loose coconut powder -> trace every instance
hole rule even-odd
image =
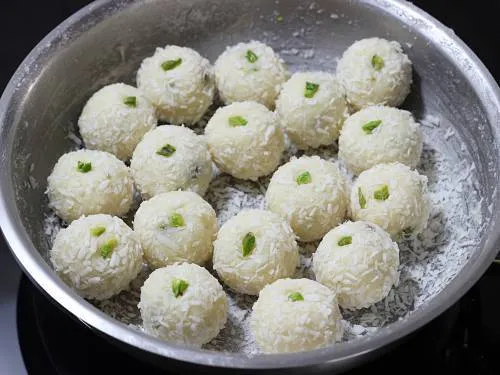
[[[380,328],[407,316],[430,300],[451,281],[465,264],[478,244],[483,230],[481,211],[482,200],[478,193],[476,171],[469,158],[464,156],[467,152],[465,146],[449,128],[442,127],[438,118],[433,115],[420,120],[424,136],[424,148],[418,171],[428,177],[431,202],[431,213],[427,229],[413,241],[399,242],[401,263],[399,284],[391,290],[387,298],[369,308],[342,312],[345,324],[344,341],[371,334]],[[213,207],[217,214],[219,226],[245,208],[264,208],[264,197],[270,176],[252,182],[239,180],[216,171],[205,198]],[[217,337],[203,347],[210,350],[242,353],[250,356],[259,353],[248,328],[251,309],[257,297],[237,294],[225,287],[229,300],[229,311],[227,324]],[[135,329],[142,330],[138,305],[140,294],[140,288],[151,271],[145,265],[138,278],[132,282],[130,289],[108,300],[93,303],[104,312]],[[292,156],[317,155],[328,160],[337,161],[337,145],[301,152],[289,143],[281,163],[288,161]],[[319,243],[300,244],[300,263],[295,276],[315,279],[311,269],[312,254]],[[63,223],[51,212],[45,220],[46,235],[51,243]],[[201,134],[208,119],[213,112],[213,108],[193,130]],[[344,165],[339,165],[351,182],[352,176],[348,174]],[[130,225],[135,211],[131,211],[127,220]],[[81,142],[75,142],[75,148],[81,148]],[[71,132],[68,138],[79,139]],[[456,142],[447,142],[454,136]],[[215,275],[210,264],[207,268]],[[452,143],[460,147],[451,147]]]

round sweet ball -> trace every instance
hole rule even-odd
[[[351,208],[352,218],[356,221],[360,220],[374,223],[390,234],[393,239],[410,238],[421,232],[426,228],[430,211],[430,201],[427,190],[427,177],[421,175],[407,166],[400,163],[390,163],[377,165],[361,173],[351,189]]]
[[[422,152],[423,142],[420,126],[414,119],[411,113],[407,111],[385,106],[372,106],[361,110],[348,118],[344,124],[339,141],[339,156],[346,164],[351,171],[357,175],[363,171],[378,164],[395,162],[399,162],[413,168],[418,164]]]
[[[217,232],[217,222],[215,210],[198,195],[192,192],[180,191],[173,191],[160,194],[142,203],[136,213],[134,220],[134,229],[139,238],[147,261],[154,269],[178,262],[187,262],[203,265],[212,257],[213,245]]]
[[[322,159],[317,156],[304,156],[297,159],[293,159],[279,168],[273,175],[267,190],[265,198],[266,205],[268,209],[286,219],[290,224],[294,232],[300,240],[305,242],[314,241],[322,238],[324,234],[344,220],[349,203],[347,188],[345,180],[336,164]]]
[[[152,104],[137,88],[121,83],[104,86],[88,100],[78,120],[79,130],[87,148],[109,152],[113,154],[122,160],[129,160],[137,144],[148,131],[156,127],[157,121],[155,110]]]
[[[348,112],[344,91],[333,75],[325,72],[300,72],[294,74],[284,85],[276,104],[276,109],[282,124],[290,138],[301,150],[310,147],[314,148],[332,144],[337,140],[340,130]]]
[[[368,38],[356,42],[345,51],[337,66],[337,76],[339,80],[345,87],[348,101],[355,111],[368,106],[380,104],[390,106],[398,106],[402,104],[409,93],[412,80],[412,64],[399,43],[379,38]]]
[[[267,109],[264,105],[254,102],[238,102],[219,108],[207,124],[205,132],[210,152],[215,163],[222,171],[240,179],[256,180],[260,177],[272,173],[278,166],[285,146],[283,133],[278,124],[278,120],[275,114]]]
[[[50,253],[50,258],[55,270],[61,279],[83,297],[89,299],[102,300],[107,299],[128,288],[131,281],[137,277],[142,265],[142,250],[139,242],[134,232],[119,218],[108,215],[99,214],[82,217],[74,221],[66,228],[59,230]]]
[[[253,307],[250,323],[251,330],[258,346],[265,353],[281,353],[307,351],[325,347],[341,340],[344,330],[341,314],[334,294],[331,290],[317,282],[307,279],[281,279],[267,286],[260,292],[259,297]]]
[[[57,215],[68,223],[82,216],[102,213],[119,216],[124,216],[129,210],[133,202],[134,184],[128,167],[113,155],[106,152],[93,150],[80,150],[67,153],[60,157],[48,178],[47,194],[49,199],[49,207],[54,210]]]
[[[244,101],[253,101],[261,103],[270,109],[274,109],[275,101],[283,84],[288,78],[288,73],[283,61],[275,51],[270,47],[258,41],[252,41],[248,43],[241,43],[228,47],[218,58],[215,63],[215,75],[216,83],[220,97],[227,104]]]
[[[227,297],[218,281],[206,269],[195,264],[183,263],[172,265],[158,269],[151,273],[141,289],[139,307],[145,331],[153,336],[170,342],[199,347],[215,338],[225,325],[227,319],[228,305]]]
[[[359,221],[357,222],[347,222],[328,232],[319,245],[313,256],[313,269],[317,281],[335,291],[340,307],[354,309],[365,308],[384,299],[399,279],[399,249],[397,244],[391,240],[390,236],[378,226],[367,222]]]
[[[269,211],[252,209],[242,211],[221,226],[214,247],[213,266],[224,283],[237,292],[253,295],[257,295],[264,286],[278,279],[292,276],[295,272],[299,256],[294,234],[288,224],[279,216]]]
[[[197,122],[203,115],[212,103],[215,89],[215,83],[213,69],[208,60],[192,49],[173,45],[169,45],[164,48],[157,48],[153,56],[144,59],[137,73],[137,85],[152,102],[156,106],[159,118],[163,121],[173,124],[192,124]]]
[[[143,198],[147,199],[161,193],[178,190],[192,191],[200,195],[204,195],[212,178],[212,163],[205,138],[184,127],[172,125],[163,125],[147,133],[135,149],[131,161],[131,170],[136,184]]]

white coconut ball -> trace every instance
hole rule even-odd
[[[353,219],[367,221],[374,223],[390,234],[393,239],[404,237],[412,237],[426,229],[430,211],[430,201],[427,191],[427,177],[421,175],[407,166],[400,163],[390,163],[377,165],[361,173],[351,189],[351,211]]]
[[[59,230],[50,253],[50,258],[55,270],[61,279],[84,298],[102,300],[109,298],[128,288],[131,281],[137,277],[142,265],[142,249],[135,234],[121,219],[109,215],[99,214],[82,217],[74,221],[66,228]]]
[[[300,72],[294,74],[284,85],[276,104],[276,110],[285,129],[291,140],[301,149],[309,147],[316,148],[320,146],[333,144],[337,139],[343,123],[348,114],[344,90],[332,74],[324,72]]]
[[[336,293],[339,305],[344,308],[355,309],[365,308],[385,298],[399,279],[399,249],[397,244],[391,240],[389,235],[376,225],[368,222],[359,221],[357,222],[347,222],[328,232],[319,245],[313,256],[313,270],[317,281],[327,286]]]
[[[252,41],[248,43],[241,43],[228,47],[218,58],[215,63],[215,75],[216,83],[220,97],[227,104],[244,101],[255,101],[263,104],[268,108],[273,109],[278,95],[284,82],[288,79],[288,75],[286,67],[284,63],[277,53],[270,47],[258,41]]]
[[[61,218],[67,222],[71,222],[81,216],[101,213],[119,216],[124,216],[129,210],[133,202],[134,188],[133,180],[128,167],[114,156],[106,152],[91,150],[79,150],[62,155],[57,162],[48,178],[47,194],[49,199],[49,206]]]
[[[293,232],[287,223],[280,216],[268,211],[252,209],[242,211],[222,225],[214,245],[213,267],[223,282],[235,291],[246,294],[257,295],[264,286],[278,279],[292,276],[298,264],[298,249]]]
[[[217,233],[217,222],[215,210],[198,195],[192,192],[174,191],[160,194],[142,203],[136,213],[134,220],[134,229],[139,237],[147,261],[154,269],[178,262],[196,263],[202,265],[212,257],[213,243]]]
[[[290,224],[294,232],[301,241],[313,241],[322,238],[324,234],[344,220],[349,203],[347,188],[345,180],[336,164],[322,159],[317,156],[304,156],[297,159],[293,159],[279,168],[272,177],[265,196],[266,205],[269,210],[285,218]]]
[[[422,135],[420,126],[414,119],[410,112],[394,108],[382,106],[372,106],[361,110],[348,118],[344,124],[339,141],[339,157],[344,160],[349,169],[357,175],[363,171],[375,165],[385,163],[400,162],[414,169],[419,162],[423,145]]]
[[[193,124],[200,119],[212,103],[215,89],[213,69],[208,60],[192,49],[173,45],[169,45],[164,48],[157,48],[153,56],[144,59],[137,73],[137,85],[157,108],[159,119],[172,124]]]
[[[225,324],[227,319],[228,303],[226,295],[218,281],[206,269],[195,264],[182,263],[155,270],[148,278],[141,289],[140,301],[138,305],[146,332],[156,337],[170,342],[199,347],[216,337]]]
[[[237,178],[255,180],[260,177],[272,173],[278,165],[285,147],[283,134],[279,126],[278,120],[275,114],[267,109],[264,105],[254,102],[238,102],[218,109],[207,125],[205,131],[210,152],[216,165],[223,171]]]
[[[145,134],[156,126],[157,120],[153,105],[137,88],[121,83],[117,83],[104,87],[95,93],[86,103],[78,120],[79,131],[85,143],[86,148],[110,152],[122,160],[129,160],[136,146]]]
[[[412,64],[399,43],[379,38],[369,38],[355,42],[345,51],[337,66],[337,77],[346,89],[347,99],[355,111],[368,106],[380,104],[390,106],[398,106],[402,104],[409,93],[412,80]]]
[[[252,333],[260,349],[265,353],[281,353],[307,351],[325,347],[341,340],[344,330],[341,314],[334,294],[331,290],[317,282],[307,279],[281,279],[263,288],[253,308],[250,324]]]
[[[143,198],[147,199],[155,195],[165,192],[177,190],[183,190],[192,191],[200,195],[204,195],[212,178],[212,163],[205,138],[196,134],[188,128],[172,125],[165,125],[156,128],[145,135],[134,151],[131,161],[131,170],[136,184]]]

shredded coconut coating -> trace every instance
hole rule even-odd
[[[157,195],[141,204],[135,215],[134,222],[134,229],[140,240],[144,253],[145,259],[152,268],[157,268],[178,262],[187,262],[203,265],[212,257],[213,245],[217,232],[217,222],[215,210],[198,195],[192,192],[174,191]],[[174,214],[181,215],[183,224],[176,227],[171,225],[170,219]]]
[[[298,247],[293,233],[287,222],[277,215],[270,211],[251,209],[242,211],[227,221],[220,229],[214,247],[213,267],[222,281],[235,291],[246,294],[257,295],[264,286],[280,278],[291,277],[294,273],[299,260]],[[255,249],[247,256],[243,256],[242,245],[243,238],[250,232],[255,236]]]
[[[173,124],[186,124],[190,125],[198,121],[212,103],[215,90],[215,83],[213,69],[208,60],[192,49],[173,45],[169,45],[164,48],[157,48],[153,56],[144,59],[137,73],[137,85],[157,108],[159,118],[163,121]],[[177,66],[169,70],[162,69],[162,64],[168,61],[175,61],[179,59],[183,61]]]
[[[215,163],[221,170],[237,178],[243,179],[256,180],[260,177],[272,173],[278,166],[285,147],[284,136],[279,124],[277,116],[263,105],[255,102],[238,102],[218,109],[208,123],[205,129],[209,149]],[[239,117],[247,122],[244,126],[230,126],[230,118]]]
[[[420,125],[414,119],[410,112],[394,108],[382,106],[372,106],[361,110],[348,118],[344,124],[339,141],[339,156],[346,164],[351,171],[357,175],[363,171],[378,164],[395,162],[399,162],[413,168],[419,163],[423,145],[422,135]],[[379,125],[371,131],[362,128],[375,121],[380,121]]]
[[[309,147],[316,148],[320,146],[333,144],[337,139],[343,123],[348,114],[348,110],[344,90],[332,74],[318,71],[316,72],[302,72],[296,73],[285,83],[276,103],[276,111],[290,139],[296,144],[299,149],[305,149]],[[307,82],[320,85],[317,91],[311,99],[305,96],[305,90]]]
[[[278,54],[274,52],[272,48],[258,41],[252,41],[248,43],[241,43],[228,47],[218,58],[215,63],[215,78],[218,91],[220,96],[224,103],[229,104],[234,102],[249,101],[253,101],[261,103],[270,109],[274,108],[276,99],[284,83],[288,78],[288,74],[287,69],[283,61]],[[247,54],[249,50],[253,52],[257,58],[256,62],[250,62],[247,58]]]
[[[344,220],[349,203],[346,181],[336,164],[322,159],[317,156],[303,156],[297,159],[293,157],[291,161],[281,166],[272,177],[265,197],[267,209],[285,218],[301,241],[309,242],[321,239],[326,233]],[[298,184],[297,177],[304,172],[309,172],[311,179],[310,183]]]
[[[390,234],[393,239],[412,238],[426,228],[430,212],[430,202],[427,190],[427,177],[422,175],[406,166],[400,163],[391,163],[378,165],[361,173],[353,185],[351,192],[351,213],[354,220],[368,221],[376,224]],[[386,200],[375,199],[375,195],[383,186],[387,186],[389,195]],[[366,208],[361,208],[360,201],[360,190],[366,201]]]
[[[317,282],[307,279],[281,279],[267,286],[260,292],[258,300],[253,307],[250,325],[252,333],[260,349],[265,353],[280,353],[306,351],[325,347],[341,340],[344,329],[341,314],[334,293],[326,287]],[[301,293],[303,300],[292,301],[289,297],[291,293]]]
[[[366,308],[386,297],[399,278],[399,249],[397,244],[391,240],[389,235],[376,225],[368,222],[359,221],[357,222],[347,222],[328,232],[319,245],[313,256],[313,270],[317,281],[328,287],[336,293],[339,305],[343,308],[354,309]],[[347,238],[351,239],[351,243],[341,242]]]
[[[82,216],[102,213],[119,216],[124,216],[129,210],[133,202],[134,188],[133,180],[128,167],[113,155],[106,152],[91,150],[79,150],[63,154],[57,162],[47,180],[48,184],[46,192],[49,199],[49,207],[55,211],[58,216],[68,223]],[[77,167],[79,162],[91,163],[91,170],[85,173],[80,172]]]
[[[356,42],[345,51],[337,66],[337,77],[346,90],[347,100],[354,110],[358,110],[373,105],[379,104],[396,107],[402,104],[409,93],[412,80],[412,64],[399,43],[379,38],[368,38]],[[379,56],[383,60],[382,69],[378,70],[371,64],[374,56]]]
[[[227,321],[228,302],[227,297],[218,281],[204,268],[194,264],[182,263],[155,270],[147,279],[141,289],[139,307],[145,331],[153,336],[170,342],[199,347],[216,337]],[[172,289],[172,284],[175,279],[181,279],[189,284],[183,294],[176,297]]]
[[[86,148],[104,151],[111,153],[122,160],[128,160],[139,142],[148,131],[156,127],[157,121],[155,110],[152,104],[137,88],[121,83],[117,83],[103,87],[88,100],[78,120],[79,131],[84,141]],[[134,97],[135,101],[133,106],[124,103],[125,99]]]
[[[344,342],[368,336],[376,336],[383,330],[390,328],[391,323],[407,317],[415,310],[423,308],[441,291],[445,288],[474,254],[486,224],[482,209],[492,209],[484,205],[478,184],[478,173],[458,133],[452,136],[456,144],[447,140],[445,134],[449,133],[449,128],[443,125],[446,120],[435,115],[420,119],[424,133],[425,141],[419,172],[429,177],[429,194],[432,201],[429,223],[423,232],[408,241],[400,241],[400,281],[391,290],[386,298],[367,309],[345,309],[342,313],[345,325]],[[215,208],[219,226],[245,208],[263,208],[268,179],[260,179],[256,182],[236,179],[227,174],[217,173],[207,192],[206,199]],[[225,353],[229,352],[251,357],[260,352],[250,331],[250,311],[257,297],[234,292],[229,288],[225,288],[229,302],[228,322],[218,336],[202,347],[206,349]],[[110,316],[134,329],[143,330],[142,321],[137,305],[140,297],[140,289],[150,272],[149,268],[143,266],[143,271],[131,284],[131,288],[105,301],[93,301],[94,305]],[[317,243],[301,244],[300,265],[294,277],[314,278],[311,268],[312,255]],[[50,244],[63,223],[50,210],[44,222],[46,239]],[[313,152],[328,160],[335,161],[337,153],[333,147],[316,148]],[[287,157],[298,154],[294,146],[287,151]],[[205,124],[199,124],[198,131],[202,130]]]
[[[163,125],[147,133],[135,149],[131,161],[132,174],[139,191],[144,199],[148,199],[153,196],[161,193],[178,190],[192,191],[200,195],[204,195],[212,177],[212,163],[205,137],[197,135],[191,130],[184,127],[172,125]],[[169,157],[156,153],[167,144],[175,147],[175,152]]]
[[[66,228],[59,230],[50,253],[50,259],[58,276],[84,298],[99,300],[104,300],[116,295],[129,286],[130,282],[136,278],[142,266],[142,250],[134,232],[119,218],[108,215],[99,214],[83,217],[74,221]],[[101,252],[101,247],[111,240],[116,240],[116,245],[108,256],[104,257]],[[92,233],[92,229],[99,227],[106,229],[103,233],[97,236]]]
[[[408,318],[414,311],[424,308],[443,290],[476,253],[493,209],[477,181],[480,181],[480,171],[477,170],[470,150],[463,141],[462,134],[453,130],[452,120],[442,116],[433,106],[415,112],[422,127],[425,142],[420,164],[417,166],[420,173],[429,177],[429,193],[432,203],[427,229],[408,241],[398,241],[401,250],[400,282],[392,288],[388,296],[368,309],[343,309],[345,332],[342,341],[356,340],[363,337],[375,337],[391,328],[391,323]],[[216,210],[219,226],[244,208],[264,208],[264,196],[270,178],[261,178],[257,181],[240,180],[226,174],[216,174],[205,197]],[[250,310],[257,297],[234,292],[226,287],[229,301],[228,321],[218,336],[203,346],[204,349],[225,353],[229,352],[251,357],[261,354],[250,331]],[[263,41],[276,46],[284,56],[289,50],[288,62],[294,66],[294,71],[307,66],[318,70],[331,63],[336,57],[310,44],[313,40],[307,36],[313,35],[317,27],[312,24],[292,33],[286,33],[281,36],[264,32]],[[143,272],[130,284],[131,289],[103,301],[90,301],[109,316],[134,329],[144,331],[138,306],[140,289],[151,270],[143,266]],[[294,277],[313,277],[310,266],[316,242],[301,244],[300,265]],[[59,229],[66,224],[47,209],[44,227],[47,244],[51,244]],[[336,145],[306,150],[307,155],[316,154],[328,160],[335,161],[337,157]],[[82,140],[78,136],[75,128],[69,127],[68,139],[74,142],[73,148],[81,148]],[[196,133],[201,134],[212,112],[210,109],[195,126]],[[302,156],[302,153],[293,144],[286,150],[285,163],[291,155]],[[38,183],[35,174],[23,183],[23,188],[35,188]],[[40,249],[43,257],[49,259],[46,246]],[[29,159],[29,155],[18,155],[19,160]],[[30,171],[36,170],[36,161],[31,164]],[[292,39],[281,38],[286,34]]]

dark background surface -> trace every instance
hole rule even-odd
[[[494,263],[481,280],[461,301],[399,348],[392,350],[391,354],[352,372],[356,374],[371,373],[423,373],[492,375],[500,372],[500,266]],[[57,310],[24,278],[20,294],[19,325],[20,338],[29,374],[112,374],[126,372],[157,374],[155,370],[128,357],[102,339],[96,337],[82,325],[78,325]],[[82,0],[34,0],[26,1],[0,0],[0,90],[4,87],[17,67],[30,50],[53,28],[72,13],[89,2]],[[472,48],[500,83],[500,0],[419,0],[414,2],[452,29]],[[101,366],[95,366],[95,361],[107,359]]]

